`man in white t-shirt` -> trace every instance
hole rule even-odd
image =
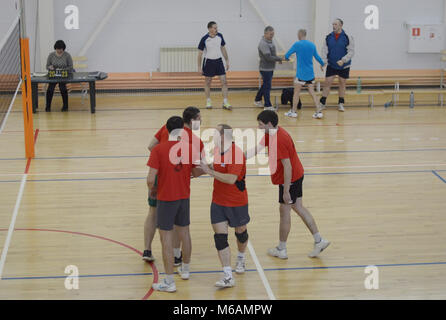
[[[210,91],[212,79],[215,76],[219,76],[222,84],[222,92],[224,100],[223,103],[223,109],[232,110],[232,106],[228,103],[228,89],[226,77],[226,72],[229,68],[229,61],[227,52],[225,48],[225,42],[222,34],[218,32],[217,26],[216,22],[212,21],[207,24],[209,33],[202,37],[198,47],[199,52],[198,57],[198,67],[199,73],[205,76],[205,92],[207,100],[206,107],[207,109],[211,109],[212,105],[210,97]],[[226,63],[226,69],[222,58],[224,56]],[[203,53],[204,51],[204,58],[202,64]]]

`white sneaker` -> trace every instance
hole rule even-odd
[[[264,106],[262,102],[263,101],[254,101],[254,105],[258,107],[263,107]]]
[[[276,108],[273,106],[269,106],[271,107],[264,107],[264,110],[276,111]]]
[[[320,112],[315,112],[312,117],[315,119],[322,119],[323,117],[323,113],[319,111]]]
[[[221,280],[217,281],[215,284],[216,287],[224,288],[233,287],[235,285],[235,281],[233,277],[229,277],[223,276]]]
[[[244,259],[237,258],[237,261],[235,271],[238,274],[243,274],[245,271],[245,264],[246,260]]]
[[[206,109],[212,109],[213,108],[212,105],[211,101],[207,101],[206,105]]]
[[[278,249],[278,247],[276,247],[268,249],[268,253],[270,256],[277,257],[281,259],[288,259],[287,253],[287,249],[286,248],[281,250]]]
[[[316,257],[325,249],[330,245],[330,242],[324,239],[320,239],[322,240],[318,243],[314,243],[314,248],[312,252],[310,252],[308,256],[311,258],[315,258]]]
[[[286,111],[285,116],[286,116],[294,118],[297,118],[298,116],[296,112],[292,112],[292,110],[291,110],[287,112]]]
[[[338,110],[338,111],[343,112],[345,111],[343,103],[339,103]]]
[[[176,291],[176,287],[175,282],[173,282],[170,284],[169,285],[164,278],[163,281],[156,283],[152,284],[152,288],[157,291],[170,292],[174,292]]]
[[[182,266],[180,266],[177,270],[179,275],[180,275],[183,280],[188,280],[190,276],[190,271],[184,271],[182,270]]]

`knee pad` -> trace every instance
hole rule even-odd
[[[245,243],[248,239],[248,234],[246,229],[244,232],[240,233],[235,233],[236,238],[237,238],[240,243]]]
[[[215,233],[217,234],[214,234],[215,245],[217,250],[219,251],[224,249],[228,247],[229,246],[228,241],[228,234],[221,234]]]

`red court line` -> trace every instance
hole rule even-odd
[[[54,232],[71,234],[95,238],[111,242],[132,250],[140,256],[142,256],[142,252],[128,245],[118,241],[108,238],[91,234],[79,232],[61,230],[51,229],[47,229],[25,228],[15,228],[14,231],[37,231]],[[158,271],[154,263],[150,262],[151,269],[154,276],[153,283],[158,282]],[[151,288],[141,300],[147,300],[153,292],[153,288]],[[0,231],[6,231],[9,229],[0,229]]]
[[[28,174],[32,158],[28,158],[27,161],[26,167],[24,173],[24,174]],[[34,146],[36,143],[39,132],[39,129],[36,129],[34,136]]]

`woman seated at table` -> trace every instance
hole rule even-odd
[[[55,51],[49,54],[46,66],[47,70],[53,70],[60,69],[67,70],[72,73],[73,69],[73,61],[71,55],[65,51],[66,46],[63,40],[57,40],[54,46]],[[66,83],[63,82],[59,82],[59,87],[62,97],[63,103],[62,112],[68,111],[68,93]],[[51,103],[53,96],[55,87],[58,83],[49,83],[46,95],[46,107],[45,112],[51,112]]]

